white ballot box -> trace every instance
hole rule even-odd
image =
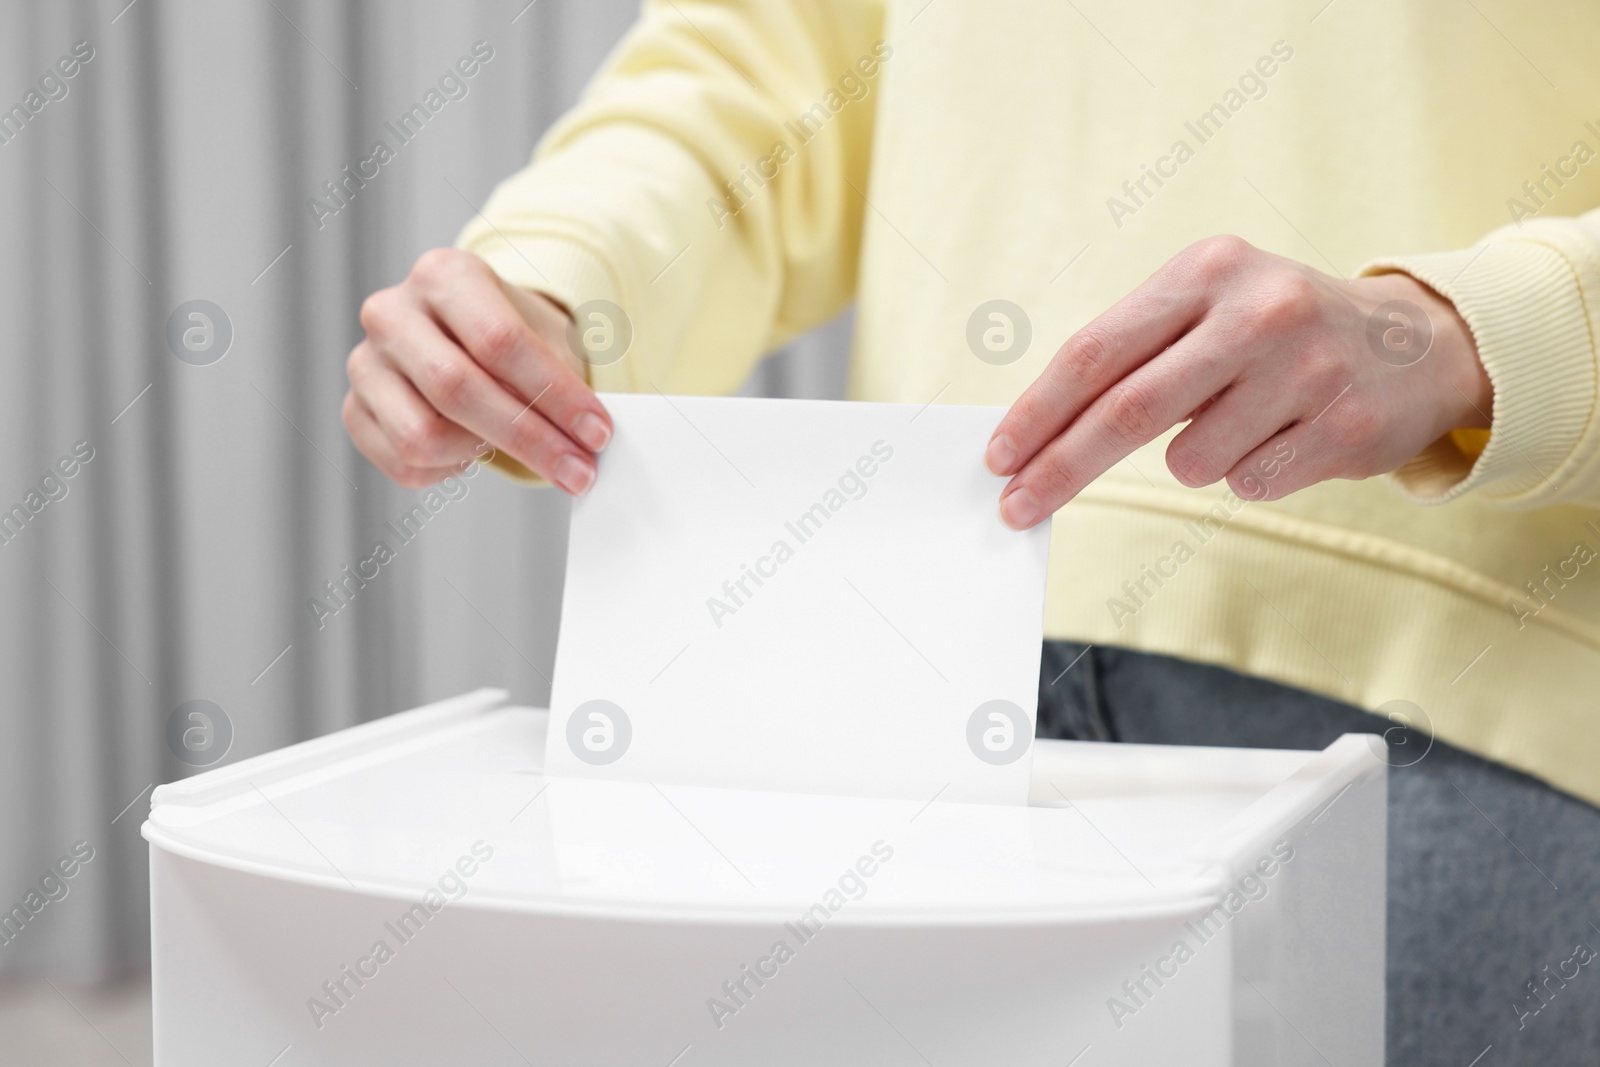
[[[505,704],[504,693],[484,689],[157,788],[144,834],[151,846],[155,1058],[159,1067],[362,1065],[546,1065],[655,1067],[837,1065],[1236,1065],[1372,1067],[1383,1063],[1386,767],[1380,738],[1347,735],[1320,753],[1036,741],[1027,805],[815,795],[651,782],[544,777],[547,712]]]

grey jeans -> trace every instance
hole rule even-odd
[[[1487,1067],[1600,1064],[1600,840],[1600,810],[1522,774],[1436,741],[1420,761],[1397,757],[1389,776],[1387,1003],[1387,1058],[1392,1067]],[[1394,725],[1389,720],[1326,698],[1220,668],[1122,649],[1047,641],[1043,652],[1037,734],[1042,737],[1187,745],[1320,749],[1345,732],[1383,733]]]

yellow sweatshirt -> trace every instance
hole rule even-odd
[[[1488,441],[1458,433],[1441,440],[1391,478],[1321,484],[1273,504],[1242,503],[1223,486],[1190,491],[1165,470],[1163,437],[1108,473],[1055,517],[1046,634],[1222,664],[1376,710],[1398,699],[1418,705],[1439,737],[1600,803],[1600,427],[1596,425],[1600,300],[1600,5],[1593,1],[1235,0],[1130,4],[1114,0],[666,0],[651,3],[575,109],[545,137],[531,166],[503,183],[460,240],[509,280],[573,305],[604,298],[626,309],[636,333],[626,358],[591,374],[597,389],[711,394],[735,390],[764,353],[858,302],[850,397],[878,401],[1010,404],[1068,336],[1193,240],[1225,232],[1334,274],[1406,270],[1453,300],[1473,332],[1497,395]],[[966,338],[975,308],[998,298],[1024,309],[1032,334],[1022,358],[1000,366],[975,357]]]

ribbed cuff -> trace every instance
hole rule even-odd
[[[1359,271],[1364,276],[1396,271],[1407,273],[1451,300],[1474,336],[1480,358],[1495,391],[1493,424],[1487,445],[1475,460],[1447,434],[1391,475],[1402,491],[1418,503],[1441,503],[1475,490],[1506,505],[1534,506],[1556,496],[1560,471],[1573,456],[1595,407],[1595,361],[1582,294],[1573,267],[1561,253],[1544,244],[1522,240],[1492,240],[1474,249],[1374,260]]]

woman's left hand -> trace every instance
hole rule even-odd
[[[999,505],[1004,522],[1021,530],[1046,519],[1102,473],[1178,423],[1189,421],[1165,452],[1168,469],[1184,485],[1201,487],[1225,478],[1234,491],[1252,500],[1274,499],[1329,478],[1361,479],[1394,470],[1452,429],[1489,426],[1494,394],[1469,330],[1448,300],[1406,274],[1394,273],[1345,281],[1254,247],[1236,236],[1218,236],[1199,242],[1173,258],[1140,286],[1069,339],[1002,419],[984,457],[993,473],[1011,477]],[[1260,469],[1275,472],[1265,481],[1252,473]]]

